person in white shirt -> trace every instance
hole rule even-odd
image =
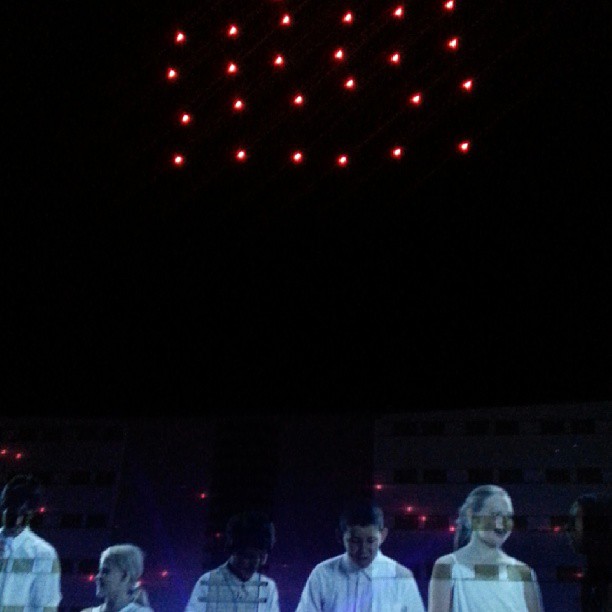
[[[381,508],[369,501],[357,501],[349,504],[341,517],[337,535],[344,545],[345,553],[319,563],[312,571],[303,590],[296,612],[424,612],[423,601],[411,571],[381,553],[380,548],[389,531],[384,525],[384,516]]]
[[[231,517],[226,528],[226,549],[229,554],[227,562],[217,568],[202,575],[194,587],[184,612],[279,612],[279,599],[277,587],[274,581],[260,572],[261,567],[265,565],[275,541],[275,532],[273,523],[264,514],[257,512],[245,512]]]
[[[2,519],[2,527],[0,531],[0,610],[9,610],[17,612],[56,612],[61,601],[60,576],[60,565],[58,556],[54,547],[32,531],[29,526],[30,520],[40,504],[41,490],[40,483],[30,475],[17,475],[7,483],[0,494],[0,511]]]
[[[101,553],[99,570],[95,578],[96,584],[96,595],[104,601],[99,607],[87,608],[81,612],[154,612],[149,606],[148,598],[145,590],[140,586],[139,582],[144,570],[144,553],[140,548],[132,544],[117,544],[106,549]]]
[[[456,526],[454,552],[436,559],[429,586],[428,612],[543,612],[543,606],[535,572],[530,567],[505,553],[501,548],[510,535],[513,524],[513,507],[510,497],[504,489],[495,485],[482,485],[473,490],[460,508]]]

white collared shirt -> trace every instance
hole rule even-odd
[[[346,553],[322,562],[313,569],[306,583],[296,612],[426,612],[415,580],[411,571],[379,552],[367,568],[361,569],[353,563]]]
[[[57,609],[61,600],[60,577],[60,563],[54,547],[26,527],[20,534],[14,537],[5,537],[4,528],[0,529],[0,537],[5,543],[0,558],[0,610],[6,607],[15,612],[46,612]]]
[[[201,576],[193,590],[185,612],[279,612],[279,603],[278,592],[275,582],[268,577],[257,572],[246,582],[242,581],[230,571],[227,562],[221,566]]]

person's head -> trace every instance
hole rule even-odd
[[[5,486],[0,494],[0,510],[2,518],[2,524],[7,534],[17,533],[27,526],[33,514],[40,503],[41,491],[40,483],[31,475],[17,475],[10,480]]]
[[[570,509],[566,530],[571,545],[575,552],[586,555],[588,557],[606,559],[612,554],[612,495],[590,493],[578,497],[572,505]]]
[[[226,551],[230,554],[229,561],[231,568],[243,581],[247,581],[266,563],[275,541],[275,528],[271,520],[263,513],[255,511],[249,511],[233,515],[228,522],[226,529]]]
[[[470,492],[459,511],[456,526],[454,544],[455,549],[461,548],[471,541],[476,539],[480,542],[492,548],[500,548],[508,538],[513,526],[513,509],[512,502],[507,492],[501,487],[494,485],[481,485]]]
[[[370,565],[378,553],[380,547],[386,538],[388,531],[384,524],[384,516],[381,508],[369,500],[361,501],[362,500],[348,503],[340,517],[338,535],[342,542],[349,558],[359,567],[365,568]]]
[[[139,582],[144,570],[144,553],[140,548],[132,544],[121,544],[111,546],[103,551],[100,558],[99,572],[96,576],[96,594],[102,599],[116,601],[131,601],[142,604],[148,605],[146,594],[139,586]]]

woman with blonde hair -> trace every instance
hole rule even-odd
[[[472,491],[461,506],[456,524],[455,551],[438,559],[434,566],[429,586],[428,612],[544,612],[535,573],[530,567],[505,553],[501,548],[510,535],[513,524],[513,509],[511,499],[505,490],[495,485],[482,485]]]
[[[96,582],[96,595],[104,600],[100,606],[85,609],[81,612],[153,612],[149,605],[147,594],[139,585],[139,580],[144,570],[144,552],[138,547],[131,544],[118,544],[110,547],[103,551],[100,558],[99,570],[95,578]]]

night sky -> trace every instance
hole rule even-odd
[[[459,124],[475,129],[474,146],[469,156],[442,154],[439,143],[453,116],[443,105],[422,134],[423,157],[403,165],[383,164],[370,152],[351,173],[307,169],[297,178],[270,170],[272,162],[177,173],[164,161],[169,142],[169,118],[176,106],[163,77],[174,28],[190,21],[209,28],[212,15],[244,11],[245,1],[210,3],[210,11],[186,0],[155,7],[138,0],[115,7],[73,2],[27,3],[3,2],[3,198],[2,283],[9,314],[2,322],[9,383],[2,388],[3,404],[40,413],[51,411],[136,415],[159,409],[176,415],[209,412],[362,410],[374,412],[609,399],[612,395],[608,290],[610,283],[610,211],[607,196],[610,88],[604,75],[609,63],[609,7],[566,0],[523,3],[469,2],[457,25],[480,42],[462,57],[483,83],[472,107],[456,116]],[[360,98],[365,117],[378,108],[376,94]],[[298,4],[314,12],[315,0]]]

